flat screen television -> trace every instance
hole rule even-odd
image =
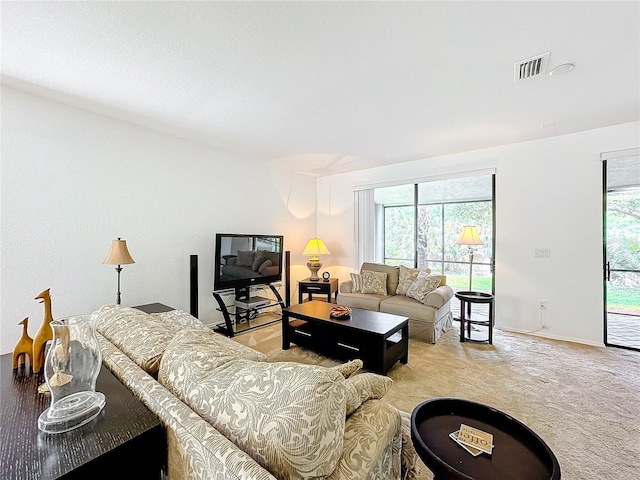
[[[268,284],[282,280],[283,262],[283,235],[233,234],[217,233],[216,237],[214,263],[214,290],[219,291],[233,288],[237,290],[246,289],[253,285]]]

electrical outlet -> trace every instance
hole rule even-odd
[[[534,250],[534,257],[537,258],[550,258],[550,249],[548,248],[537,248],[535,249]]]
[[[547,307],[546,300],[539,300],[538,304],[538,308],[541,310],[546,310],[546,305]]]

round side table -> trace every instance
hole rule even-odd
[[[470,341],[471,342],[487,342],[492,345],[494,317],[494,295],[482,292],[468,291],[459,291],[454,294],[461,301],[460,310],[460,342]],[[472,313],[472,304],[488,304],[488,316],[480,315],[476,313]],[[472,325],[477,325],[486,326],[488,330],[487,337],[482,337],[472,330]]]
[[[411,437],[417,453],[434,475],[434,480],[559,480],[561,476],[560,467],[555,455],[542,439],[523,423],[496,409],[482,404],[457,398],[436,398],[421,403],[413,411],[411,417]],[[474,457],[448,436],[458,430],[462,423],[493,435],[493,450],[491,455],[483,454]]]

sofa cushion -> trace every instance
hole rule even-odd
[[[369,310],[378,311],[379,307],[381,301],[390,297],[387,295],[379,295],[356,293],[347,293],[341,292],[338,296],[337,302],[341,305]]]
[[[154,377],[157,373],[162,355],[175,333],[175,330],[161,320],[151,315],[136,309],[119,305],[110,304],[104,305],[93,313],[96,330],[117,347],[141,368]]]
[[[416,319],[431,323],[433,323],[435,318],[436,308],[434,307],[428,306],[410,297],[399,295],[398,295],[387,298],[380,302],[379,311],[403,316],[412,319]]]
[[[366,401],[372,399],[380,399],[389,391],[394,381],[388,377],[368,372],[350,376],[351,377],[345,379],[346,395],[346,415],[349,416],[354,412]]]
[[[430,275],[425,271],[418,274],[416,279],[407,291],[406,296],[414,299],[423,302],[428,293],[436,289],[441,281],[440,275]]]
[[[373,271],[382,272],[387,274],[387,294],[391,295],[395,295],[397,289],[399,278],[399,267],[382,264],[364,262],[361,267],[361,273],[366,270]]]
[[[188,313],[182,310],[177,309],[166,312],[153,313],[150,315],[170,327],[176,333],[181,330],[192,329],[208,330],[208,327],[203,324],[200,320]]]
[[[165,352],[160,371],[160,381],[191,408],[278,478],[300,479],[327,476],[334,470],[342,453],[345,421],[345,380],[340,372],[325,367],[286,362],[267,363],[243,359],[223,359],[215,349],[198,346],[191,338],[182,338],[177,335]]]

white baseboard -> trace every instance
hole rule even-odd
[[[586,341],[582,339],[578,339],[553,335],[547,333],[543,330],[535,331],[531,331],[511,328],[501,327],[493,327],[497,330],[501,330],[514,333],[526,334],[538,337],[570,342],[577,343],[590,346],[599,347],[605,347],[604,343],[592,342]]]

